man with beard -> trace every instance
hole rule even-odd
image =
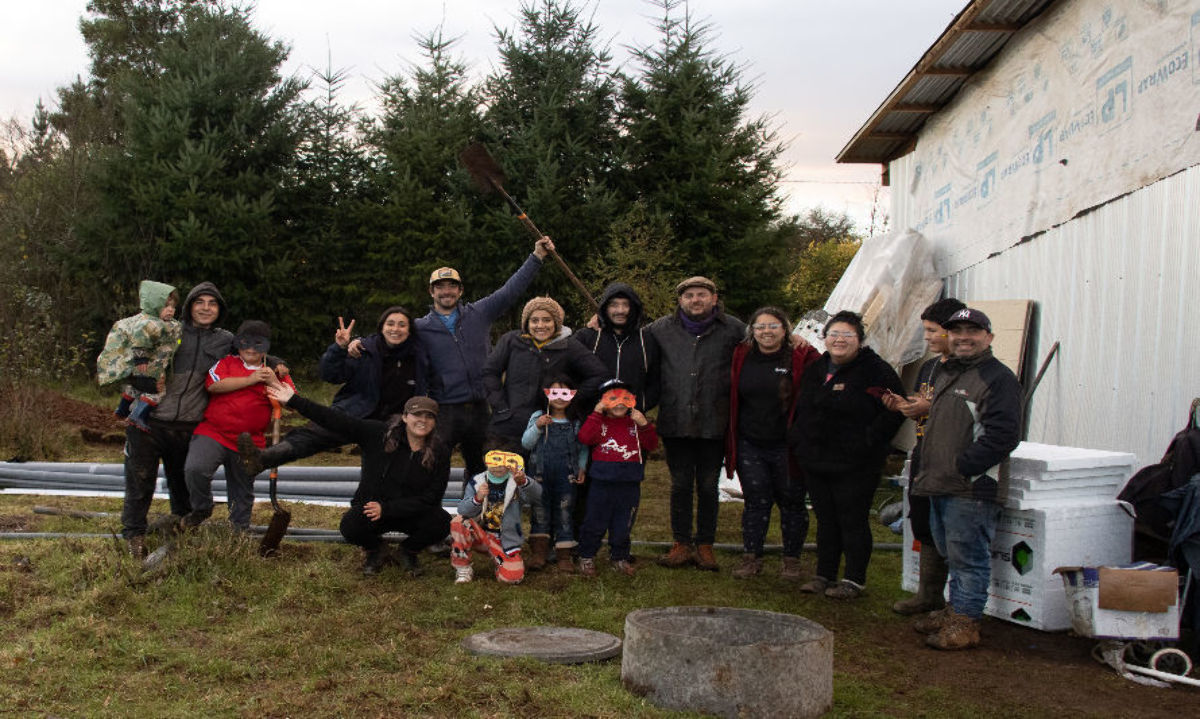
[[[724,438],[729,417],[730,373],[733,347],[745,338],[745,324],[722,311],[715,282],[699,275],[677,284],[678,310],[653,322],[648,331],[660,348],[658,431],[663,440],[671,480],[670,513],[674,545],[658,562],[666,567],[680,567],[692,564],[703,570],[717,571],[718,567],[713,553],[718,509],[718,478],[724,457]],[[696,526],[693,534],[693,495],[695,499]]]
[[[598,328],[586,327],[577,331],[573,336],[600,359],[609,370],[609,378],[619,380],[631,388],[637,399],[637,409],[644,412],[658,405],[658,377],[659,349],[656,340],[643,326],[643,304],[635,290],[625,283],[615,282],[605,287],[599,300],[600,308],[597,317]]]

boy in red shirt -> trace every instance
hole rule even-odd
[[[596,575],[594,558],[606,530],[608,534],[610,557],[613,569],[631,577],[636,571],[630,561],[631,532],[640,500],[640,483],[644,478],[644,453],[658,447],[658,437],[654,426],[636,406],[636,398],[626,385],[617,380],[612,380],[601,385],[602,397],[581,428],[578,437],[580,442],[591,447],[591,462],[588,477],[591,484],[586,511],[579,538],[580,574],[590,577]]]
[[[266,322],[249,320],[242,323],[234,339],[237,353],[224,357],[209,370],[206,383],[210,398],[202,421],[196,428],[189,446],[184,472],[193,511],[182,519],[184,526],[194,527],[205,521],[213,512],[212,480],[217,468],[224,465],[226,481],[230,523],[238,530],[248,530],[253,502],[253,477],[246,476],[237,449],[237,436],[244,432],[251,434],[255,445],[261,448],[265,446],[264,431],[271,419],[271,404],[265,393],[266,386],[280,386],[280,381],[264,362],[270,343],[270,328]],[[282,382],[295,389],[290,377],[284,377]]]

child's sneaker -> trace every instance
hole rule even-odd
[[[469,565],[462,567],[455,567],[455,583],[457,584],[470,583],[473,579],[473,567]]]
[[[593,577],[597,576],[597,571],[594,558],[587,558],[581,557],[579,560],[579,574],[585,577]]]
[[[623,575],[631,577],[636,574],[636,568],[627,560],[616,560],[611,562],[611,566],[613,570]]]

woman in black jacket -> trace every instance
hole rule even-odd
[[[360,419],[301,397],[286,385],[281,391],[269,392],[271,397],[327,429],[350,438],[361,447],[362,467],[359,485],[351,502],[351,508],[341,517],[340,530],[346,541],[362,547],[365,555],[362,571],[368,575],[376,574],[390,557],[383,545],[382,535],[390,530],[406,533],[399,562],[412,574],[418,574],[418,551],[447,538],[451,517],[442,507],[442,501],[449,479],[450,455],[435,439],[438,403],[426,397],[412,397],[404,405],[403,412],[384,420]]]
[[[863,593],[872,545],[868,514],[890,444],[905,417],[884,407],[882,397],[889,392],[903,394],[902,383],[894,370],[871,349],[862,345],[865,332],[860,315],[843,311],[830,318],[824,330],[827,352],[803,372],[788,441],[805,475],[817,522],[817,575],[800,590],[840,599],[854,599]],[[841,558],[845,556],[844,580],[835,584]]]
[[[609,372],[601,360],[563,330],[564,313],[560,305],[550,297],[535,297],[526,304],[522,312],[521,329],[511,331],[502,336],[488,357],[482,371],[483,381],[493,415],[489,429],[489,443],[495,448],[525,454],[520,440],[534,411],[545,408],[544,378],[551,375],[564,375],[575,381],[580,399],[575,400],[581,406],[589,406],[589,398],[595,398],[601,383],[608,378]]]

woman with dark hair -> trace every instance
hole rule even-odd
[[[779,308],[763,307],[753,313],[747,323],[747,338],[733,349],[731,367],[730,421],[726,439],[725,465],[727,477],[737,472],[744,496],[742,527],[744,553],[740,564],[731,572],[735,578],[747,578],[761,573],[763,548],[773,505],[778,505],[783,543],[781,578],[793,581],[800,579],[800,554],[807,534],[809,521],[805,502],[805,484],[799,469],[789,457],[787,441],[787,422],[794,409],[801,375],[806,368],[821,356],[809,345],[796,343],[790,333],[788,316]]]
[[[327,382],[343,385],[334,398],[331,406],[356,418],[369,419],[384,419],[400,413],[409,398],[426,395],[426,369],[424,356],[411,312],[403,306],[391,306],[380,315],[375,333],[359,340],[359,350],[354,357],[348,353],[355,321],[347,325],[340,316],[334,340],[320,359],[320,378]],[[254,476],[264,469],[284,464],[350,443],[350,438],[311,422],[288,433],[280,443],[259,452],[250,451],[252,445],[239,440],[239,447],[248,476]]]
[[[804,471],[817,522],[817,575],[801,587],[801,591],[839,599],[854,599],[864,592],[872,542],[868,514],[891,441],[905,417],[886,408],[882,398],[888,393],[904,393],[897,372],[864,343],[865,331],[861,315],[843,310],[829,319],[824,330],[826,352],[804,371],[788,440],[794,455]],[[845,558],[844,580],[835,583],[843,554]]]
[[[401,543],[400,564],[414,576],[419,572],[418,551],[446,539],[450,529],[450,516],[441,506],[449,478],[450,454],[435,439],[438,403],[426,397],[411,397],[400,412],[385,419],[361,419],[338,410],[318,404],[298,395],[288,386],[281,391],[267,391],[272,399],[295,410],[321,427],[358,444],[362,451],[360,482],[348,510],[341,519],[340,530],[346,541],[364,548],[363,574],[370,575],[378,573],[386,561],[395,559],[384,546],[382,537],[385,532],[401,532],[408,535]]]

